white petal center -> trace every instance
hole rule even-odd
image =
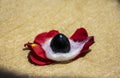
[[[80,42],[74,42],[73,40],[69,39],[70,43],[70,47],[71,47],[70,51],[68,53],[64,53],[60,52],[62,53],[57,53],[53,52],[53,51],[50,46],[50,45],[52,38],[48,39],[43,45],[42,43],[42,48],[43,48],[46,54],[46,57],[49,59],[56,61],[67,61],[74,58],[80,53],[83,48],[83,47],[85,44],[90,38],[88,37],[87,39]]]

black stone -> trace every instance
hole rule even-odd
[[[68,39],[65,35],[60,33],[61,34],[57,34],[51,41],[50,46],[55,53],[68,53],[70,50],[70,43]]]

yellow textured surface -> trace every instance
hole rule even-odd
[[[23,75],[30,77],[67,77],[90,78],[88,77],[97,78],[116,78],[120,77],[120,44],[120,1],[118,0],[0,0],[0,69],[6,71],[12,72],[22,76]],[[29,41],[33,41],[35,36],[40,33],[46,31],[48,31],[52,29],[56,29],[68,36],[69,37],[78,27],[85,27],[90,35],[94,35],[95,37],[95,41],[96,43],[90,48],[93,50],[84,57],[70,63],[64,64],[59,64],[44,66],[45,67],[38,66],[34,66],[34,65],[29,63],[27,57],[27,56],[29,52],[28,50],[25,51],[21,50],[25,47],[23,47],[24,43],[28,42]]]

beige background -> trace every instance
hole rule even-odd
[[[120,1],[118,0],[0,0],[0,68],[2,72],[0,74],[2,73],[3,75],[7,74],[11,72],[12,76],[16,74],[20,76],[37,77],[68,77],[91,78],[89,77],[96,78],[116,78],[120,77],[120,44]],[[75,61],[67,64],[59,64],[44,66],[45,67],[39,66],[33,66],[35,65],[29,63],[27,57],[27,56],[29,52],[28,50],[25,51],[21,50],[25,47],[23,47],[24,43],[28,42],[29,41],[33,41],[35,36],[40,33],[46,31],[48,31],[52,29],[56,29],[63,33],[69,37],[70,37],[75,30],[80,27],[85,27],[90,35],[94,35],[95,37],[95,41],[96,43],[92,46],[91,47],[92,51],[86,55],[86,56]]]

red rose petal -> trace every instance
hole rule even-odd
[[[47,61],[43,61],[32,54],[32,51],[29,55],[29,61],[37,65],[43,66],[46,65],[54,63],[52,61],[48,61],[47,63]]]
[[[77,55],[73,60],[74,60],[84,55],[88,52],[89,48],[89,46],[91,46],[94,42],[94,36],[90,36],[89,38],[90,38],[88,42],[86,42],[84,46],[83,47],[83,48],[80,53],[80,54]]]
[[[76,30],[75,33],[69,38],[75,41],[81,41],[87,38],[88,36],[87,32],[84,28],[80,28]]]

